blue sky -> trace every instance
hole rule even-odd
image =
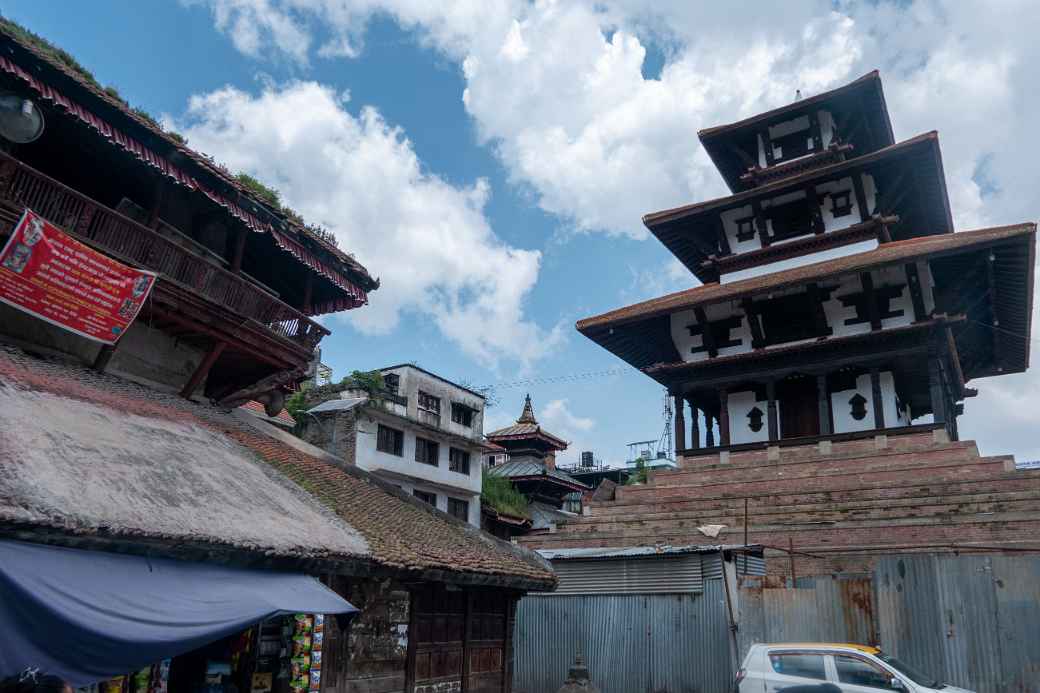
[[[578,334],[572,326],[578,318],[696,284],[638,222],[642,213],[724,194],[723,186],[696,142],[696,130],[789,102],[797,88],[810,95],[880,67],[898,138],[939,128],[958,229],[1036,218],[1033,130],[1026,115],[1039,103],[1030,69],[1038,51],[1022,19],[1030,5],[996,4],[984,18],[957,3],[790,2],[781,9],[746,3],[535,2],[415,3],[408,0],[198,0],[191,2],[4,0],[1,12],[70,51],[103,82],[188,136],[192,145],[279,188],[290,204],[330,229],[385,283],[366,308],[327,321],[334,334],[323,342],[324,360],[341,374],[406,361],[475,385],[499,384],[489,424],[504,425],[516,416],[528,389],[547,428],[607,460],[620,461],[630,440],[658,437],[663,427],[660,388]],[[1040,457],[1040,447],[1032,438],[1031,375],[979,382],[984,397],[968,403],[961,431],[978,438],[986,452]],[[615,369],[615,374],[542,381]]]

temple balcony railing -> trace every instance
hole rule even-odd
[[[0,152],[0,205],[5,213],[0,214],[8,222],[19,217],[27,207],[87,245],[130,265],[158,272],[160,280],[172,282],[261,325],[274,335],[311,351],[329,331],[296,309],[284,303],[240,274],[232,272],[186,247],[184,243],[129,218],[34,169],[5,153]]]

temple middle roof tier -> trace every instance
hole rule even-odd
[[[798,338],[770,339],[770,323],[759,318],[769,312],[780,330],[783,322],[798,323],[801,317],[787,314],[801,305],[844,299],[844,316],[865,310],[857,295],[840,295],[845,282],[855,281],[857,289],[864,276],[875,277],[877,294],[892,290],[882,299],[902,301],[900,309],[872,320],[876,325],[857,325],[863,330],[886,332],[889,327],[922,323],[946,315],[964,315],[954,337],[964,357],[964,378],[1023,371],[1028,367],[1032,308],[1032,274],[1035,254],[1035,222],[886,242],[875,249],[729,283],[709,283],[577,321],[577,329],[633,366],[663,382],[661,365],[690,362],[689,354],[680,354],[678,337],[687,338],[682,329],[697,328],[697,322],[716,325],[708,331],[727,336],[730,329],[746,329],[751,314],[759,330],[765,329],[754,348],[719,348],[723,355],[738,354],[732,358],[745,358],[807,340]],[[814,341],[835,340],[850,327],[833,332],[825,327]],[[905,287],[919,283],[927,286],[928,301],[919,300],[918,292]],[[792,298],[797,302],[785,307],[769,303]],[[697,359],[714,360],[701,352]],[[843,321],[845,326],[857,321],[851,318]],[[884,287],[886,275],[892,282]]]
[[[842,160],[787,177],[732,195],[644,215],[644,224],[688,269],[704,282],[716,279],[720,264],[760,249],[789,250],[806,239],[836,247],[855,241],[850,234],[840,237],[846,228],[877,219],[886,219],[886,232],[896,241],[923,234],[947,234],[954,229],[937,133],[932,131],[851,159]],[[847,209],[838,210],[836,196],[843,195]],[[739,224],[746,221],[749,233],[744,236]]]

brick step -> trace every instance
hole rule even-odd
[[[748,504],[748,516],[753,519],[761,515],[767,515],[821,512],[849,512],[872,509],[881,506],[887,508],[903,508],[1011,503],[1020,500],[1032,500],[1040,510],[1040,486],[1028,490],[981,493],[970,491],[938,495],[921,495],[896,498],[863,497],[845,502],[829,502],[785,505],[761,502],[757,500]],[[660,520],[676,521],[706,517],[744,517],[744,499],[733,499],[728,502],[711,502],[699,506],[678,508],[672,505],[648,506],[621,514],[605,516],[585,516],[561,525],[561,532],[575,524],[588,523],[632,522]]]
[[[854,470],[812,477],[782,477],[745,482],[734,480],[690,486],[666,486],[642,485],[618,487],[615,501],[634,501],[651,502],[673,498],[743,497],[752,495],[786,493],[801,491],[832,491],[883,486],[993,479],[1005,474],[1006,465],[1012,458],[991,457],[967,461],[959,461],[927,467],[912,465],[869,472]]]
[[[966,543],[1024,541],[1040,547],[1040,517],[1035,513],[1006,513],[981,517],[949,518],[940,524],[928,519],[909,519],[896,522],[838,523],[831,525],[807,524],[784,526],[750,527],[747,541],[777,548],[787,547],[790,538],[796,546],[865,546],[916,542],[947,543],[951,544]],[[681,545],[701,545],[721,543],[739,543],[743,541],[742,527],[726,528],[717,538],[708,538],[693,528],[651,532],[573,533],[555,533],[529,536],[521,539],[521,544],[530,548],[563,548],[641,546],[658,544]]]
[[[890,502],[905,499],[922,499],[939,496],[951,497],[967,494],[980,494],[999,495],[1040,489],[1040,472],[1023,472],[1007,473],[1006,477],[980,481],[935,483],[929,480],[917,484],[875,487],[856,486],[845,490],[782,494],[768,493],[748,496],[750,507],[772,506],[793,508],[831,503]],[[637,502],[607,501],[591,503],[588,507],[589,514],[582,518],[592,521],[604,521],[616,517],[653,513],[659,513],[673,516],[688,512],[733,510],[743,512],[744,496],[726,496],[728,497],[670,498],[664,501],[644,500]]]
[[[747,521],[752,526],[884,520],[900,520],[910,518],[943,518],[955,516],[965,517],[978,514],[1032,512],[1040,519],[1040,492],[1032,492],[1025,497],[990,500],[966,500],[952,501],[936,498],[928,502],[905,501],[901,503],[884,505],[874,504],[861,507],[829,507],[801,510],[779,509],[759,509],[755,512],[749,511]],[[675,528],[686,528],[709,524],[721,524],[731,527],[743,527],[744,517],[740,511],[723,513],[633,515],[629,518],[595,522],[574,521],[558,528],[558,533],[580,533],[584,530],[599,532],[633,531],[650,532]]]
[[[936,450],[899,452],[839,459],[828,458],[784,463],[768,462],[752,466],[730,467],[722,466],[708,470],[683,470],[655,471],[651,477],[651,485],[659,487],[721,483],[729,481],[748,481],[778,478],[797,478],[847,473],[851,470],[862,472],[894,468],[929,467],[946,463],[990,459],[978,457],[973,448],[945,448]]]
[[[779,447],[779,460],[769,460],[766,448],[730,453],[728,462],[721,462],[718,455],[699,457],[682,458],[679,463],[678,471],[694,471],[752,467],[764,464],[793,464],[818,460],[839,459],[850,459],[908,452],[942,450],[972,450],[978,456],[976,441],[959,441],[935,443],[929,433],[926,438],[915,436],[889,436],[885,448],[878,449],[873,438],[865,440],[832,444],[830,453],[822,453],[818,445]]]

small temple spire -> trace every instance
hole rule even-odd
[[[525,402],[522,414],[517,421],[518,424],[524,423],[537,424],[537,421],[534,414],[531,399],[529,393],[525,396]]]

